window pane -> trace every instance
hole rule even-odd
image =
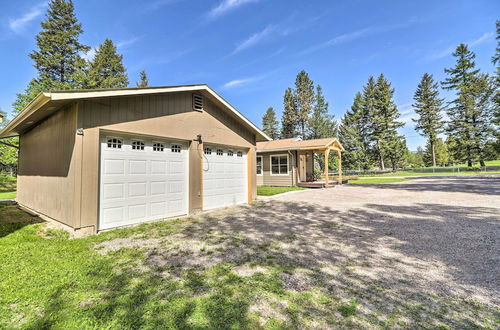
[[[287,164],[287,156],[280,156],[280,164]]]
[[[262,167],[261,166],[257,166],[257,174],[262,174]]]
[[[272,156],[271,159],[271,161],[273,165],[277,165],[279,161],[279,158],[277,157]]]
[[[287,174],[287,165],[281,165],[280,168],[280,174]]]
[[[258,166],[260,166],[262,163],[262,158],[261,157],[257,157],[257,160],[256,161]]]
[[[272,174],[279,174],[279,166],[275,165],[273,165],[272,168]]]

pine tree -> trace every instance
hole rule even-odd
[[[433,76],[425,72],[415,92],[414,97],[415,103],[412,105],[416,114],[418,115],[418,118],[413,120],[416,124],[415,129],[421,132],[422,135],[426,137],[429,145],[429,149],[431,153],[432,166],[436,166],[435,143],[438,137],[438,134],[442,132],[443,123],[441,113],[443,100],[439,97],[438,84],[434,82]]]
[[[137,82],[136,84],[138,88],[142,88],[149,87],[149,81],[145,70],[142,70],[140,73],[140,82]]]
[[[423,158],[425,166],[444,166],[448,164],[449,160],[449,156],[447,147],[441,138],[436,138],[433,146],[430,145],[430,141],[428,140],[425,147]],[[434,159],[432,152],[434,149]],[[434,165],[433,160],[436,164]]]
[[[345,150],[343,157],[343,166],[345,169],[356,170],[368,170],[370,167],[370,163],[366,148],[362,136],[362,124],[361,120],[363,108],[363,99],[361,93],[356,93],[351,109],[347,111],[341,119],[339,130],[339,139]]]
[[[262,125],[264,133],[266,133],[270,138],[274,140],[279,138],[279,128],[278,126],[279,124],[276,118],[276,114],[273,108],[269,107],[264,115],[263,114],[262,121]]]
[[[116,47],[110,39],[106,39],[103,44],[100,45],[96,51],[95,57],[90,64],[87,76],[87,83],[86,81],[87,88],[122,88],[127,87],[128,83],[129,83],[125,68],[122,62],[123,56],[118,54]]]
[[[79,24],[74,12],[73,0],[52,0],[49,4],[49,8],[46,16],[46,20],[41,23],[42,30],[36,37],[36,41],[38,49],[34,51],[29,55],[35,62],[34,66],[38,71],[38,76],[37,80],[52,83],[54,89],[65,89],[74,88],[77,83],[74,78],[74,73],[86,65],[80,54],[91,49],[78,41],[79,37],[83,32],[81,24]]]
[[[309,120],[310,115],[314,106],[315,98],[314,87],[314,83],[303,69],[296,77],[294,94],[296,107],[297,111],[297,123],[299,132],[302,136],[302,138],[306,138],[307,125]]]
[[[316,91],[316,101],[311,115],[308,121],[307,139],[317,139],[331,137],[335,137],[337,134],[337,126],[334,120],[334,116],[329,114],[329,105],[326,101],[323,94],[321,86],[317,84]]]
[[[454,142],[450,150],[454,159],[461,161],[466,161],[468,166],[471,167],[474,161],[479,161],[483,167],[485,162],[483,158],[484,144],[487,139],[487,133],[491,131],[487,126],[491,124],[487,118],[490,112],[485,101],[488,97],[489,91],[487,77],[480,75],[479,70],[475,68],[475,54],[464,44],[460,44],[452,55],[456,58],[456,64],[454,68],[444,69],[448,76],[442,83],[443,88],[447,90],[453,90],[456,94],[455,98],[449,105],[447,109],[448,120],[447,131],[449,135],[454,137]]]
[[[496,76],[493,84],[494,86],[493,104],[492,115],[492,123],[496,140],[497,141],[492,142],[493,147],[492,149],[495,154],[500,155],[500,20],[496,20],[496,37],[497,43],[496,50],[495,54],[492,59],[493,64],[496,66]]]
[[[292,88],[288,88],[285,92],[284,99],[284,110],[282,115],[281,134],[281,138],[291,138],[296,137],[297,133],[297,108],[294,97]]]
[[[23,110],[37,95],[44,91],[50,90],[53,86],[51,82],[44,80],[32,79],[29,83],[27,88],[25,89],[24,93],[18,93],[16,100],[12,103],[13,110],[13,114],[16,114]]]
[[[394,90],[382,73],[377,79],[375,91],[373,97],[373,111],[371,114],[371,136],[375,144],[375,155],[381,169],[385,170],[385,159],[389,159],[394,170],[398,165],[400,160],[404,158],[407,151],[405,139],[397,133],[397,129],[405,124],[397,121],[400,115],[393,100]]]

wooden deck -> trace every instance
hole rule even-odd
[[[337,184],[338,186],[338,181],[336,180],[330,180],[327,186],[325,182],[318,181],[312,182],[307,182],[297,183],[298,188],[299,187],[308,188],[331,188],[336,186]],[[343,179],[342,181],[342,185],[343,184],[349,183],[347,179]]]

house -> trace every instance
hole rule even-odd
[[[257,142],[270,140],[264,133],[207,85],[187,85],[162,87],[89,90],[72,90],[41,93],[0,132],[0,138],[19,136],[20,145],[17,202],[22,206],[63,224],[69,229],[85,234],[132,224],[195,213],[204,210],[251,202],[256,196],[255,159]]]
[[[267,141],[262,141],[257,143],[257,156],[256,161],[257,181],[257,185],[284,186],[323,187],[338,183],[331,180],[327,168],[323,171],[324,181],[317,181],[317,176],[314,172],[314,153],[323,153],[326,160],[331,152],[336,152],[338,159],[339,178],[338,182],[342,183],[341,154],[344,149],[338,140],[334,138],[329,138],[309,140],[303,140],[300,138],[290,138],[286,139]]]

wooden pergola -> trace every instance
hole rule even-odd
[[[342,184],[342,152],[345,151],[341,144],[340,144],[338,140],[334,140],[325,146],[317,147],[312,147],[300,148],[300,151],[311,151],[314,153],[324,153],[324,161],[325,165],[324,167],[325,185],[329,184],[328,162],[330,153],[332,152],[336,152],[338,157],[338,174],[339,172],[338,180],[338,184]]]

